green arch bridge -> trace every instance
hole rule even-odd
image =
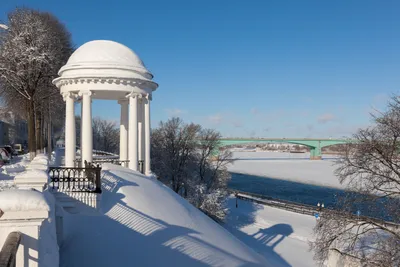
[[[321,148],[331,146],[333,145],[351,143],[355,142],[354,140],[344,139],[333,139],[311,138],[262,138],[258,139],[248,138],[220,138],[220,147],[232,145],[246,144],[255,143],[286,143],[302,145],[309,147],[310,151],[310,159],[314,160],[318,160],[322,158],[322,153]]]

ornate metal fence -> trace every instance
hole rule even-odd
[[[0,252],[0,267],[15,267],[16,265],[16,256],[20,242],[21,242],[21,233],[19,232],[11,232],[8,236]]]
[[[59,191],[82,192],[101,193],[101,168],[99,165],[95,166],[94,164],[85,162],[85,167],[50,167],[49,170],[50,181],[49,184],[49,189],[53,191]]]

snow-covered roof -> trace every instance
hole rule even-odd
[[[61,92],[76,92],[82,90],[88,90],[88,83],[91,84],[90,90],[95,92],[94,97],[102,99],[120,99],[128,92],[133,92],[145,94],[150,93],[158,87],[158,84],[152,81],[153,77],[152,73],[146,68],[143,62],[136,53],[126,46],[116,42],[107,40],[94,40],[86,43],[79,47],[70,57],[68,61],[59,71],[59,77],[52,82],[61,89]]]
[[[79,47],[70,57],[66,65],[60,69],[59,73],[60,77],[64,71],[73,68],[80,68],[78,69],[102,66],[104,68],[124,68],[135,71],[151,79],[152,77],[151,73],[146,68],[143,62],[136,53],[129,48],[117,42],[106,40],[94,40],[86,43]]]
[[[252,250],[219,225],[160,182],[123,167],[104,163],[102,181],[103,191],[101,203],[102,215],[98,216],[68,215],[64,216],[65,234],[65,240],[61,251],[61,265],[70,266],[188,266],[194,267],[199,266],[244,266],[249,267],[270,266],[263,257]]]

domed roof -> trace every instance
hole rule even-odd
[[[86,43],[79,47],[70,57],[66,65],[60,69],[59,75],[61,76],[63,71],[68,69],[100,67],[101,68],[114,68],[130,70],[137,72],[145,76],[149,76],[150,80],[153,76],[146,68],[143,62],[136,53],[129,48],[117,42],[106,40],[95,40]]]
[[[97,63],[118,64],[128,66],[144,68],[144,64],[136,54],[132,50],[125,46],[119,43],[111,41],[105,40],[96,40],[85,43],[81,46],[72,54],[67,63],[67,65],[80,64]]]
[[[84,90],[94,91],[96,98],[103,99],[115,99],[119,100],[125,97],[127,93],[135,93],[144,95],[151,94],[159,85],[153,81],[153,75],[146,68],[144,64],[137,54],[127,47],[119,43],[106,40],[94,40],[86,43],[79,47],[70,57],[67,63],[58,72],[59,77],[52,81],[62,92],[71,92],[75,93]]]

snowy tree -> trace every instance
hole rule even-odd
[[[398,97],[393,97],[388,105],[388,110],[373,117],[374,125],[368,128],[359,130],[354,136],[356,143],[343,146],[344,156],[340,159],[336,173],[340,182],[346,184],[350,192],[338,200],[340,211],[323,213],[315,228],[316,240],[312,244],[316,260],[322,263],[328,259],[329,252],[333,251],[360,263],[364,266],[400,266],[400,164],[399,158],[400,146],[400,101]],[[382,220],[366,217],[353,216],[360,207],[371,215],[389,220],[394,223],[387,223]]]
[[[166,184],[177,193],[184,197],[191,203],[213,218],[219,219],[223,219],[225,215],[223,205],[228,193],[227,186],[230,176],[225,167],[232,161],[230,152],[226,151],[218,152],[220,134],[214,130],[208,129],[204,129],[199,125],[191,123],[187,124],[178,118],[173,118],[165,122],[160,122],[160,126],[152,131],[152,147],[151,151],[152,165],[152,170],[157,176],[159,180]]]
[[[8,14],[7,29],[0,32],[0,95],[4,105],[28,121],[28,144],[32,157],[37,147],[37,142],[41,142],[41,128],[43,120],[50,121],[50,115],[54,115],[55,120],[62,115],[64,106],[61,102],[61,97],[56,87],[52,85],[52,80],[57,77],[57,73],[61,66],[65,64],[72,52],[71,36],[64,26],[52,14],[25,8],[18,8]]]

